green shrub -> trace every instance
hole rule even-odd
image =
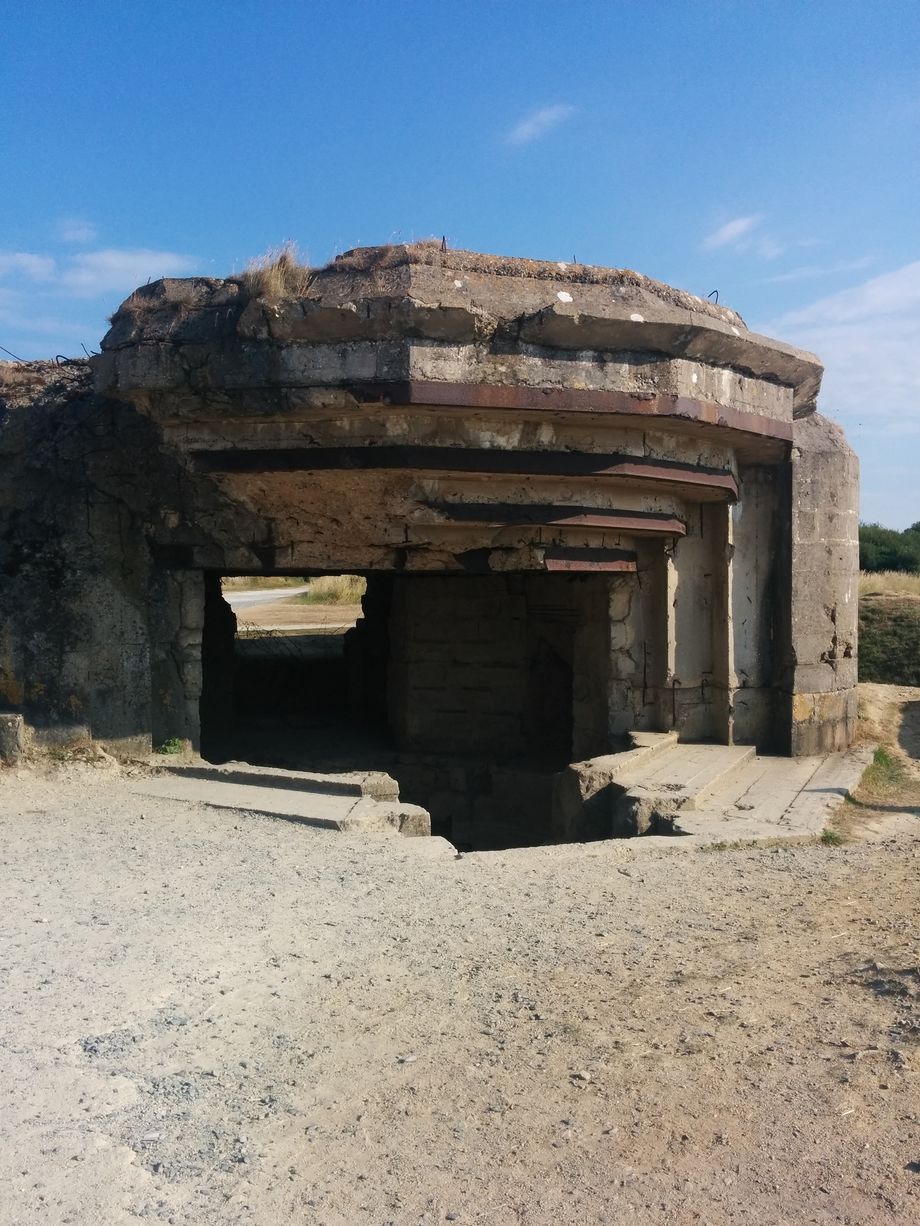
[[[168,739],[161,744],[156,750],[157,754],[170,755],[180,754],[183,750],[185,744],[181,738],[174,737]]]
[[[913,686],[920,686],[920,597],[864,596],[859,603],[859,680]]]
[[[920,521],[902,532],[875,524],[861,524],[859,528],[860,568],[865,571],[897,571],[920,572]]]

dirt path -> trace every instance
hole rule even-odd
[[[2,838],[0,1000],[0,1223],[137,1223],[394,1223],[566,1224],[903,1223],[920,1219],[920,847],[916,821],[894,837],[843,846],[699,853],[645,851],[640,841],[456,856],[436,841],[356,840],[270,819],[131,797],[111,771],[67,765],[46,776],[28,770],[0,776]]]
[[[360,605],[310,603],[293,599],[282,598],[271,602],[247,605],[236,609],[239,628],[245,632],[246,627],[256,627],[268,630],[291,630],[301,628],[317,628],[326,626],[344,628],[354,625],[361,612]]]

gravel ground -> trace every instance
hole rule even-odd
[[[171,1223],[480,1224],[721,1223],[903,1223],[920,1220],[920,845],[911,820],[865,844],[689,853],[628,842],[457,856],[441,840],[356,839],[270,818],[133,797],[109,764],[6,771],[1,775],[0,993],[0,1223]]]

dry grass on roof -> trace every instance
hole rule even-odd
[[[287,297],[296,297],[306,293],[315,271],[300,261],[295,243],[285,243],[281,247],[272,249],[250,261],[238,279],[252,297],[276,300]]]

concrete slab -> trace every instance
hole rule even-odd
[[[854,748],[845,753],[831,755],[824,759],[806,786],[800,792],[780,820],[780,825],[798,830],[820,833],[841,803],[854,791],[867,767],[871,764],[876,746],[871,745]]]
[[[680,744],[657,756],[652,764],[640,763],[640,773],[629,772],[621,775],[618,781],[630,787],[638,786],[648,793],[659,792],[663,794],[678,793],[687,797],[688,801],[699,801],[721,784],[727,781],[745,764],[755,757],[755,748],[748,746],[729,746],[706,744]]]
[[[795,759],[762,757],[753,762],[727,786],[711,795],[705,808],[681,810],[674,823],[674,834],[701,844],[814,839],[820,835],[840,805],[855,789],[872,758],[874,747],[869,746],[822,758]]]
[[[361,799],[360,793],[324,793],[317,790],[298,791],[288,787],[277,788],[269,785],[247,784],[230,779],[210,778],[204,779],[170,773],[131,783],[130,790],[137,794],[169,799],[181,802],[204,804],[215,807],[256,812],[303,821],[313,825],[338,829]]]
[[[617,777],[616,785],[625,789],[615,804],[615,831],[627,836],[670,837],[669,832],[703,843],[815,838],[819,835],[838,806],[857,785],[872,756],[872,746],[825,757],[797,758],[757,756],[752,747],[700,744],[674,745],[651,761],[640,761]]]
[[[326,774],[254,766],[243,763],[231,763],[220,766],[206,764],[172,767],[148,778],[132,781],[130,788],[135,794],[258,813],[354,833],[394,833],[417,836],[430,834],[430,816],[424,808],[399,802],[396,780],[381,772]]]
[[[778,821],[821,764],[821,758],[794,759],[765,757],[754,757],[717,789],[718,804],[721,809],[740,818],[747,814],[755,813],[761,820]],[[704,810],[711,808],[711,802],[697,804],[697,808]]]

